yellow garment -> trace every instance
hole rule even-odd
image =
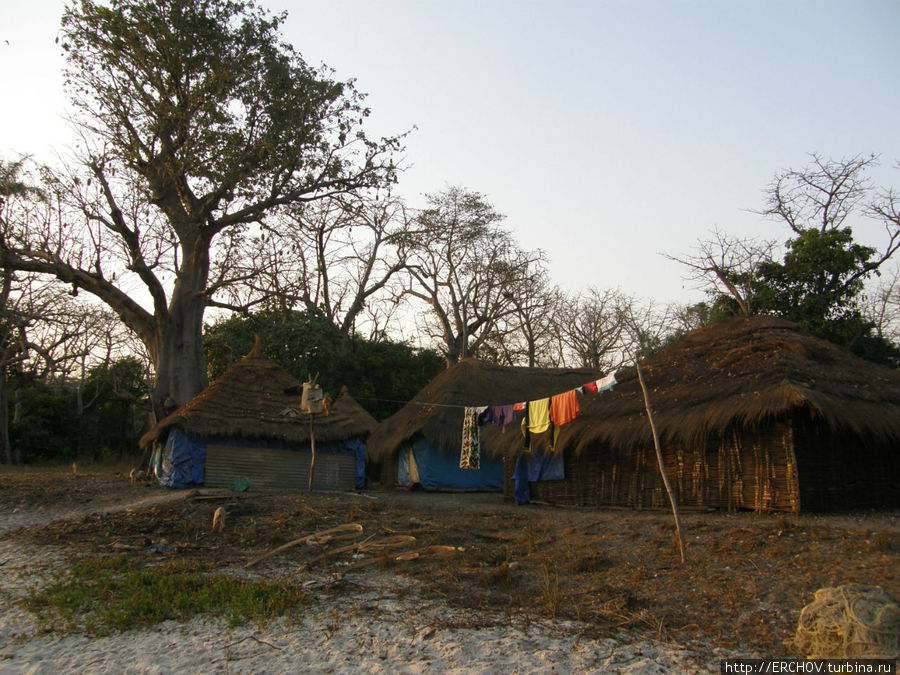
[[[545,398],[527,402],[527,417],[528,423],[527,430],[531,433],[542,433],[548,430],[550,423],[549,411],[551,398]],[[523,417],[522,426],[523,436],[526,430],[525,420]]]

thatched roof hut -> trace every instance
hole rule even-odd
[[[502,467],[499,450],[491,450],[497,435],[486,429],[482,435],[483,459],[479,471],[461,471],[458,466],[462,434],[463,406],[501,405],[555,394],[597,378],[596,372],[586,369],[543,369],[500,366],[469,358],[453,365],[438,375],[398,412],[378,425],[369,438],[368,449],[369,460],[383,464],[382,477],[387,484],[411,482],[404,480],[404,464],[412,457],[421,480],[410,480],[426,487],[457,489],[469,487],[500,488],[502,481]],[[518,430],[504,434],[518,436]],[[492,477],[481,480],[478,474]]]
[[[171,427],[178,427],[187,433],[206,438],[233,437],[276,443],[308,444],[310,440],[309,413],[300,411],[300,397],[294,392],[300,385],[298,380],[254,350],[227,370],[203,392],[159,422],[140,439],[142,448],[165,437]],[[367,437],[378,422],[344,390],[332,403],[330,415],[314,415],[314,434],[317,442],[328,443],[354,437]]]
[[[734,317],[696,331],[641,363],[670,477],[682,503],[718,507],[797,511],[878,506],[890,502],[899,506],[897,486],[900,482],[900,372],[861,359],[833,344],[808,335],[792,323],[772,317]],[[557,449],[566,452],[567,483],[538,485],[536,495],[568,502],[660,507],[665,498],[655,465],[653,442],[636,373],[633,368],[617,372],[618,385],[613,393],[586,399],[579,419],[561,428]],[[510,456],[517,451],[511,443],[505,450]]]
[[[880,440],[900,440],[900,372],[861,359],[834,344],[808,335],[791,322],[771,317],[732,318],[694,332],[642,364],[661,440],[689,445],[712,435],[722,435],[729,427],[755,427],[771,419],[802,411],[828,428]],[[573,428],[570,442],[578,452],[598,439],[620,447],[652,442],[637,378],[632,368],[619,374],[615,397],[598,397],[586,412],[585,423]]]
[[[274,454],[262,450],[310,450],[311,433],[315,440],[317,453],[338,453],[361,455],[364,468],[364,444],[361,450],[349,449],[361,445],[378,422],[344,390],[331,403],[329,414],[311,414],[300,410],[299,382],[287,372],[261,355],[257,347],[228,369],[198,396],[163,419],[141,438],[142,447],[165,442],[170,446],[181,440],[188,445],[203,446],[205,472],[194,467],[191,483],[218,483],[216,467],[221,463],[226,474],[254,469],[247,462],[259,464],[271,476],[257,477],[257,483],[280,485],[286,482],[302,484],[303,476],[291,476],[283,463],[289,459],[296,464],[297,458],[281,453]],[[364,474],[355,458],[349,466],[357,474]],[[208,446],[216,446],[217,457],[205,452]],[[309,463],[308,457],[295,469],[302,472]],[[194,456],[202,453],[193,448]],[[192,464],[202,463],[197,459]]]

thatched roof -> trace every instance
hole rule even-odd
[[[465,359],[439,374],[402,409],[378,425],[369,438],[367,455],[376,461],[381,461],[398,451],[401,445],[421,435],[437,446],[458,449],[460,445],[463,414],[462,406],[501,405],[555,395],[598,378],[597,372],[587,369],[541,369],[499,366],[472,359]]]
[[[859,358],[829,342],[808,335],[791,322],[771,317],[735,317],[692,332],[679,342],[642,361],[642,368],[661,441],[690,445],[734,427],[749,427],[802,410],[827,427],[873,439],[900,441],[900,372]],[[653,443],[639,383],[634,367],[617,373],[619,383],[613,392],[583,398],[581,417],[560,429],[558,447],[573,448],[576,453],[599,441],[621,448]]]
[[[301,445],[308,444],[310,439],[310,414],[300,411],[300,395],[284,392],[301,386],[297,380],[277,365],[258,354],[255,349],[227,370],[203,392],[186,404],[163,419],[140,439],[142,448],[164,438],[171,427],[178,427],[188,433],[206,438],[239,438]],[[316,414],[312,417],[316,443],[338,442],[367,436],[378,424],[344,389],[331,405],[329,415]]]

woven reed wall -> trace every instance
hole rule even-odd
[[[804,511],[833,511],[866,508],[900,508],[900,445],[883,441],[878,442],[846,433],[838,434],[799,415],[795,421],[796,450],[800,479],[800,500]]]
[[[675,445],[666,446],[663,450],[664,462],[679,505],[691,508],[795,512],[799,510],[799,496],[791,427],[785,423],[773,423],[762,429],[733,432],[709,442],[706,447],[692,449]],[[553,503],[586,506],[623,506],[633,508],[669,508],[669,502],[659,471],[655,450],[652,446],[623,450],[605,447],[590,448],[577,457],[568,452],[564,454],[566,480],[531,483],[531,499]],[[512,477],[516,459],[505,460],[504,496],[512,499],[514,486]]]

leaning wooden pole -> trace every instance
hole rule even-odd
[[[681,562],[685,563],[685,550],[684,541],[680,526],[680,521],[676,498],[674,494],[669,480],[667,474],[653,415],[651,409],[647,388],[643,376],[639,361],[636,361],[636,368],[639,381],[642,390],[645,407],[651,430],[658,461],[659,469],[663,482],[668,494],[672,509],[679,543]]]
[[[314,420],[314,415],[311,411],[309,415],[311,454],[311,460],[309,469],[308,484],[308,491],[311,492],[313,480],[313,475],[315,459],[315,448],[314,425],[313,418]]]

